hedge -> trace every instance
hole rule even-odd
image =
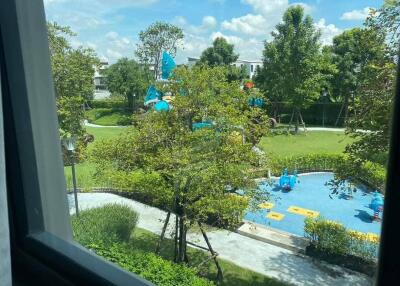
[[[357,179],[371,187],[383,192],[386,180],[386,169],[380,164],[368,161],[362,163],[358,163],[351,160],[344,155],[336,154],[308,154],[310,155],[273,158],[270,159],[269,164],[272,175],[279,176],[284,168],[287,168],[291,171],[296,169],[300,172],[321,171],[331,171],[335,173],[336,178],[341,179]]]
[[[72,216],[72,225],[74,237],[82,245],[108,260],[117,264],[128,271],[133,272],[155,284],[161,286],[182,286],[186,285],[201,286],[209,286],[214,285],[211,281],[198,277],[195,269],[173,263],[151,253],[147,253],[135,248],[135,245],[129,244],[129,240],[138,220],[138,214],[126,205],[108,204],[101,207],[81,211],[78,217],[75,215]]]
[[[91,108],[103,108],[122,109],[126,109],[127,107],[127,103],[125,100],[117,99],[97,99],[99,100],[94,100],[89,103],[91,104],[89,104]]]
[[[92,243],[97,243],[101,242],[104,243],[125,242],[129,240],[131,235],[135,228],[138,220],[138,214],[129,207],[125,205],[115,204],[106,204],[104,206],[81,211],[78,216],[73,215],[71,219],[74,238],[84,245]]]
[[[131,245],[124,243],[120,244],[114,244],[110,246],[99,244],[91,244],[86,246],[97,254],[103,257],[107,260],[115,263],[126,270],[134,273],[159,286],[208,286],[215,285],[214,283],[204,278],[197,276],[197,271],[193,268],[173,263],[162,258],[152,253],[148,253],[135,249]]]
[[[315,219],[311,218],[305,218],[304,236],[310,240],[311,244],[307,249],[306,253],[328,261],[328,262],[335,263],[366,274],[371,276],[374,272],[376,267],[376,258],[378,253],[379,239],[377,236],[372,236],[367,234],[346,229],[343,225],[333,221],[326,220],[321,217]]]

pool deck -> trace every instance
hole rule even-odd
[[[366,286],[373,285],[372,279],[366,275],[308,257],[299,253],[261,241],[230,231],[219,229],[207,233],[214,250],[218,252],[220,258],[231,262],[239,266],[282,281],[294,285],[313,286],[317,285],[332,286]],[[105,193],[79,193],[78,197],[80,209],[84,209],[98,207],[108,203],[118,203],[127,205],[137,212],[139,215],[138,227],[145,229],[154,233],[160,235],[166,213],[159,209],[125,198],[113,194]],[[188,236],[188,241],[193,242],[202,246],[206,245],[200,233],[190,233]],[[70,206],[70,213],[74,213],[73,195],[68,195]],[[171,222],[168,226],[167,237],[171,237],[172,230],[174,226]],[[174,215],[171,215],[171,221],[174,221]]]

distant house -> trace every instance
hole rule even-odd
[[[95,68],[94,81],[95,88],[94,95],[94,99],[102,99],[107,98],[112,94],[107,90],[105,75],[103,74],[104,70],[108,67],[108,62],[101,62],[99,68]]]
[[[247,74],[249,78],[253,78],[257,70],[257,68],[261,68],[262,66],[262,61],[260,60],[245,60],[239,59],[235,62],[231,64],[237,67],[245,67],[246,69]],[[188,67],[193,67],[199,59],[200,58],[192,57],[188,57],[188,64],[187,62]]]

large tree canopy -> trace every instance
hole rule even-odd
[[[52,70],[56,96],[58,116],[61,136],[70,135],[77,136],[81,143],[83,143],[83,138],[85,131],[82,121],[84,120],[84,111],[83,106],[85,102],[92,100],[94,91],[94,84],[93,79],[95,66],[100,63],[93,50],[80,47],[76,49],[72,48],[66,38],[76,35],[67,27],[60,26],[56,23],[48,23],[48,35]],[[82,148],[84,144],[78,144],[78,154]]]
[[[142,102],[146,91],[153,76],[150,71],[146,65],[140,64],[133,60],[129,60],[128,58],[122,58],[112,65],[105,71],[107,86],[110,92],[115,93],[121,95],[125,97],[128,103],[128,108],[134,109],[137,102]]]
[[[99,176],[108,177],[115,186],[137,191],[142,190],[150,200],[161,202],[165,207],[178,215],[180,219],[178,262],[186,259],[186,232],[191,223],[198,221],[206,221],[212,217],[219,225],[229,227],[236,224],[248,206],[248,198],[253,198],[257,192],[257,187],[248,172],[259,162],[257,154],[252,149],[253,144],[243,142],[241,134],[251,132],[253,118],[259,116],[259,110],[247,105],[251,95],[242,91],[237,82],[229,82],[226,77],[227,69],[222,67],[213,68],[201,66],[192,69],[178,68],[173,72],[177,80],[173,80],[168,84],[162,84],[159,88],[165,93],[169,92],[175,96],[172,102],[173,108],[167,112],[157,112],[151,111],[136,118],[135,129],[119,138],[97,146],[94,150],[94,158],[98,166]],[[240,188],[247,197],[234,194]],[[196,127],[201,122],[206,124],[201,128]]]
[[[383,34],[375,29],[365,28],[355,28],[344,32],[333,39],[332,51],[333,55],[333,62],[337,68],[337,72],[332,79],[333,97],[342,102],[342,116],[347,121],[348,113],[349,100],[352,96],[354,98],[358,96],[358,89],[361,83],[361,76],[368,64],[383,58],[386,56],[387,50],[385,43],[385,39]]]
[[[286,11],[283,17],[283,21],[276,26],[276,31],[272,33],[273,39],[271,42],[266,42],[263,54],[263,66],[257,79],[257,83],[266,91],[268,97],[273,100],[283,100],[288,102],[294,109],[294,118],[296,122],[296,131],[298,129],[300,114],[300,110],[306,107],[320,96],[325,80],[329,73],[323,72],[332,68],[331,64],[325,61],[326,57],[322,56],[321,50],[319,42],[320,34],[315,28],[311,16],[304,16],[304,9],[300,6],[293,6]]]
[[[238,59],[239,55],[234,53],[234,45],[228,43],[226,39],[222,37],[218,37],[213,41],[213,45],[202,52],[199,63],[204,64],[211,66],[219,66],[223,65],[228,66],[234,62]]]
[[[150,65],[154,65],[154,76],[156,79],[160,72],[162,56],[162,52],[165,51],[169,53],[173,58],[184,37],[182,29],[171,24],[163,22],[157,22],[149,26],[146,30],[139,32],[139,42],[135,53],[138,58],[140,63]]]

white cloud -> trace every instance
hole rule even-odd
[[[119,37],[118,33],[114,31],[111,31],[106,34],[106,38],[110,40],[115,40]]]
[[[342,20],[365,20],[369,14],[371,8],[369,7],[365,7],[364,9],[360,10],[354,10],[347,12],[343,13],[341,17],[339,18]]]
[[[176,16],[172,21],[172,23],[180,27],[188,32],[192,34],[200,34],[208,32],[217,26],[217,20],[212,16],[204,16],[202,19],[202,23],[199,25],[190,25],[184,16]]]
[[[323,18],[321,18],[318,22],[314,23],[315,27],[321,31],[321,38],[320,40],[323,45],[328,45],[332,44],[332,38],[338,35],[342,32],[342,30],[338,28],[333,24],[326,24],[326,20]]]
[[[113,49],[108,48],[106,51],[106,55],[107,55],[109,61],[114,62],[120,58],[124,56],[119,52]]]
[[[213,28],[217,25],[217,20],[212,16],[205,16],[204,18],[203,16],[202,23],[202,27],[203,27],[208,29]]]
[[[248,35],[266,35],[266,28],[269,28],[270,26],[266,20],[262,15],[247,14],[247,15],[237,18],[233,18],[229,21],[223,21],[221,25],[222,29],[240,33]]]

